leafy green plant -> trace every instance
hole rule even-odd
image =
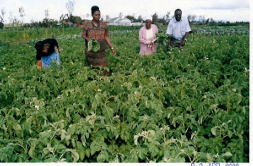
[[[20,37],[14,44],[12,36],[5,35],[2,43],[0,61],[0,162],[7,162],[234,162],[249,162],[249,34],[224,34],[219,36],[191,33],[183,50],[175,49],[168,51],[162,50],[156,54],[142,57],[138,54],[139,50],[138,29],[128,29],[120,27],[114,27],[110,34],[110,38],[117,53],[116,57],[112,55],[110,50],[106,50],[108,67],[112,72],[110,77],[104,77],[102,73],[104,68],[94,70],[89,67],[85,59],[83,47],[84,41],[80,35],[80,29],[66,29],[63,34],[57,34],[56,38],[63,50],[60,54],[62,68],[53,67],[45,70],[38,71],[36,66],[34,45],[37,37],[33,35],[27,43]],[[35,34],[34,30],[30,30],[30,34]],[[226,31],[225,27],[219,31]]]
[[[88,43],[88,51],[96,52],[100,49],[100,45],[96,40],[92,38],[92,40],[91,38],[89,42]]]

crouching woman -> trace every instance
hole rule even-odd
[[[49,38],[42,41],[38,41],[35,46],[36,52],[37,50],[36,57],[37,61],[38,69],[45,68],[51,67],[50,66],[50,64],[53,62],[57,63],[57,65],[60,65],[60,59],[59,54],[61,50],[60,49],[58,45],[58,43],[56,39],[52,38]]]

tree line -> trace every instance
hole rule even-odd
[[[68,14],[62,14],[58,20],[48,18],[50,13],[49,10],[45,10],[45,17],[42,21],[38,21],[30,20],[30,23],[25,23],[24,25],[25,10],[22,6],[20,7],[19,8],[19,19],[17,16],[13,16],[12,12],[10,12],[10,14],[8,18],[11,25],[14,30],[16,26],[17,27],[29,28],[32,27],[48,27],[65,26],[63,27],[70,26],[76,26],[80,25],[84,22],[87,21],[90,15],[86,14],[83,19],[79,16],[75,16],[72,14],[74,10],[75,2],[74,0],[68,0],[68,1],[65,5],[68,12]],[[190,24],[208,24],[206,25],[219,24],[232,25],[235,23],[231,24],[228,20],[227,22],[216,21],[212,18],[208,18],[206,19],[204,15],[197,16],[195,15],[188,15],[187,18]],[[175,16],[171,16],[171,12],[167,12],[165,15],[159,18],[157,13],[152,14],[152,23],[158,25],[167,25],[172,18]],[[125,18],[130,19],[132,23],[137,22],[144,22],[145,18],[144,18],[140,15],[136,18],[134,14],[132,15],[128,15],[124,17]],[[3,29],[5,26],[5,16],[6,12],[4,8],[3,7],[0,11],[0,29]],[[124,13],[119,13],[119,18],[123,18],[123,14]],[[105,20],[110,19],[109,15],[106,15],[106,16]],[[246,23],[244,22],[237,22],[234,24],[242,23]],[[101,19],[103,22],[103,17]]]

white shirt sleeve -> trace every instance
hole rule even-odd
[[[172,35],[172,26],[173,28],[171,21],[170,21],[167,28],[166,34]]]
[[[186,19],[186,32],[190,32],[191,30],[188,19]]]

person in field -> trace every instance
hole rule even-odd
[[[139,54],[142,56],[145,55],[149,55],[153,53],[154,52],[156,52],[157,48],[157,43],[154,41],[156,37],[156,33],[158,33],[158,29],[156,25],[155,24],[151,24],[152,20],[151,16],[146,19],[146,23],[145,26],[142,27],[139,32],[140,50]]]
[[[180,9],[176,9],[174,13],[174,16],[170,21],[168,25],[166,33],[171,37],[168,41],[168,47],[183,47],[186,43],[189,33],[191,30],[189,23],[186,17],[182,17],[182,12]]]
[[[89,65],[95,67],[99,66],[106,67],[107,65],[106,57],[106,53],[105,51],[107,47],[108,44],[114,56],[116,56],[116,53],[111,43],[108,34],[109,36],[109,30],[107,24],[98,20],[100,20],[100,11],[98,6],[92,6],[91,11],[92,17],[93,17],[92,21],[88,21],[84,23],[82,31],[82,36],[85,40],[85,51],[86,59]],[[88,42],[93,38],[96,40],[100,43],[100,50],[97,52],[88,51]],[[109,74],[105,69],[103,72],[105,76],[109,76]]]
[[[60,64],[60,58],[59,54],[61,51],[58,44],[57,40],[53,38],[49,38],[42,41],[38,41],[35,45],[35,48],[37,52],[36,54],[36,58],[38,67],[38,69],[44,68],[48,68],[52,62],[56,62],[59,66]]]

